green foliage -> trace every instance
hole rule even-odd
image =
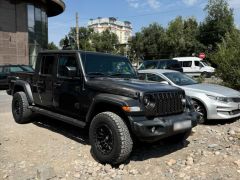
[[[48,43],[47,49],[50,50],[58,50],[58,47],[53,43],[55,42],[52,42]]]
[[[93,29],[84,27],[80,27],[79,30],[79,46],[81,50],[92,51],[102,52],[117,53],[117,49],[114,47],[118,44],[119,44],[118,40],[117,35],[113,33],[108,30],[104,31],[101,33],[95,33]],[[60,46],[63,47],[69,47],[72,49],[77,49],[76,34],[76,28],[71,27],[70,31],[67,36],[60,41]]]
[[[239,30],[234,30],[231,32],[226,34],[226,37],[221,41],[223,42],[217,45],[217,50],[211,57],[213,61],[214,62],[218,65],[217,69],[217,73],[220,78],[226,83],[226,85],[236,89],[240,90],[240,49],[239,51],[240,43],[240,34]]]
[[[165,29],[160,25],[156,23],[151,24],[147,27],[143,28],[141,32],[136,33],[131,42],[131,48],[130,50],[131,54],[136,53],[136,58],[149,59],[157,59],[170,58],[178,56],[190,56],[194,53],[198,53],[204,49],[204,47],[197,39],[199,33],[198,24],[195,18],[191,18],[184,20],[180,17],[177,18],[170,22],[168,28]]]
[[[234,28],[234,23],[233,10],[229,8],[229,6],[226,0],[208,0],[208,3],[205,9],[206,12],[207,10],[207,17],[206,17],[204,22],[200,24],[200,31],[199,38],[200,42],[204,44],[211,52],[211,50],[215,50],[216,48],[217,43],[220,43],[225,36],[225,34],[233,30]]]

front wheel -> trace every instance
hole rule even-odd
[[[121,117],[120,118],[117,114],[110,112],[104,112],[99,114],[94,117],[91,123],[89,132],[89,136],[91,147],[91,151],[95,159],[101,163],[106,163],[114,165],[119,164],[125,161],[129,156],[132,150],[133,142],[131,137],[127,126]]]
[[[195,100],[192,100],[192,104],[195,111],[199,113],[200,117],[199,119],[199,123],[202,124],[206,122],[207,117],[207,113],[204,106],[199,102]]]

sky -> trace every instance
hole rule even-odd
[[[65,11],[60,15],[53,17],[49,18],[49,42],[53,42],[57,45],[59,45],[59,41],[66,35],[68,34],[70,27],[74,27],[76,22],[75,17],[77,11],[79,15],[79,26],[85,26],[86,28],[89,19],[94,19],[98,17],[115,17],[121,21],[131,21],[133,28],[133,32],[138,32],[143,28],[154,22],[160,23],[163,27],[167,27],[170,21],[174,19],[178,16],[182,16],[184,18],[192,17],[194,16],[197,20],[199,22],[203,21],[206,16],[206,12],[203,10],[207,3],[207,0],[64,0],[66,7]],[[234,9],[234,13],[235,21],[236,26],[240,28],[240,0],[229,0],[230,7]]]

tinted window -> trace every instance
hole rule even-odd
[[[192,67],[192,61],[183,61],[182,64],[183,67]]]
[[[142,80],[146,80],[146,74],[142,73],[141,73],[139,74],[138,75],[139,79]]]
[[[73,68],[77,70],[77,62],[75,56],[61,56],[59,57],[58,68],[58,74],[59,76],[63,76],[67,77],[68,75],[68,67],[72,68],[73,70]]]
[[[3,67],[0,67],[0,73],[4,72],[3,71]]]
[[[97,75],[112,76],[121,77],[132,78],[136,78],[136,74],[132,66],[127,58],[119,56],[114,56],[102,54],[91,54],[85,53],[87,54],[82,53],[81,56],[83,63],[84,68],[87,75]]]
[[[198,84],[199,83],[188,76],[182,73],[178,72],[166,72],[168,73],[163,73],[164,75],[174,83],[177,85],[181,86],[186,85]]]
[[[158,64],[158,61],[145,61],[141,66],[139,69],[139,70],[146,69],[156,69]]]
[[[29,72],[34,72],[33,68],[29,66],[21,66],[21,69],[22,67],[24,71]]]
[[[12,66],[14,67],[10,67],[10,72],[23,72],[24,71],[21,67],[17,66]]]
[[[164,79],[157,75],[153,74],[147,74],[147,80],[151,81],[155,81],[159,82],[164,81]]]
[[[178,61],[172,60],[168,61],[167,62],[167,68],[181,68],[181,67]]]
[[[196,66],[200,66],[200,62],[198,61],[194,61],[195,65]]]
[[[54,56],[43,56],[41,66],[41,74],[50,75],[52,75],[54,66],[54,62],[55,58]]]

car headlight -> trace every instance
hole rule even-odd
[[[143,98],[143,103],[146,109],[147,107],[147,109],[154,108],[156,106],[156,102],[154,97],[151,95],[145,95]]]
[[[214,100],[228,103],[228,102],[232,102],[232,98],[224,97],[213,96],[211,95],[207,95],[209,98]]]

